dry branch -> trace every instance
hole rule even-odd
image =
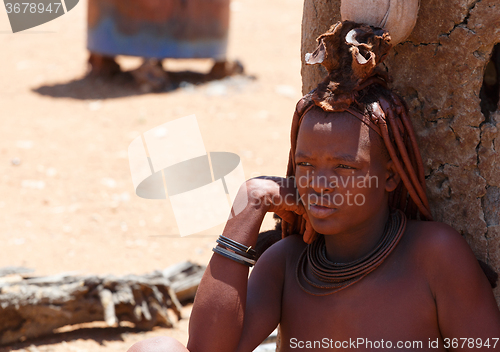
[[[149,329],[155,326],[172,327],[174,323],[167,313],[167,309],[171,308],[179,320],[181,316],[179,299],[184,300],[193,298],[205,268],[188,262],[175,265],[164,270],[144,275],[127,275],[122,277],[108,276],[79,276],[64,274],[46,277],[28,278],[19,278],[14,282],[8,277],[0,278],[0,346],[53,333],[53,330],[63,326],[103,320],[110,326],[126,321],[134,323],[137,328]]]

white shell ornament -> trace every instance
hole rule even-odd
[[[419,7],[419,0],[341,0],[341,15],[342,21],[347,20],[382,28],[388,31],[391,37],[391,44],[395,45],[405,40],[411,33],[416,23]]]

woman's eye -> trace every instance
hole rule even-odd
[[[341,164],[340,164],[336,167],[344,169],[353,169],[355,168],[347,165]]]
[[[298,162],[297,165],[300,166],[311,166],[313,165],[307,162]]]

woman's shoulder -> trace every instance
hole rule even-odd
[[[444,282],[457,281],[465,282],[475,277],[484,276],[477,260],[471,248],[463,236],[457,231],[450,226],[444,223],[427,221],[409,221],[405,235],[406,247],[411,254],[411,257],[418,261],[420,267],[425,270],[426,275],[432,283],[441,284]]]
[[[284,265],[288,262],[293,261],[297,258],[306,246],[306,243],[302,240],[302,236],[298,235],[291,235],[277,241],[266,249],[261,255],[258,261],[264,262],[268,265],[276,265],[280,263]]]
[[[452,251],[457,250],[470,252],[470,248],[464,238],[452,227],[444,223],[433,221],[423,221],[409,220],[405,236],[411,244],[413,248],[421,253],[426,253],[429,255],[439,254],[444,255]]]

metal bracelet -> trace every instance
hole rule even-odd
[[[222,235],[220,235],[219,238],[220,239],[226,243],[230,244],[240,249],[241,250],[254,256],[256,255],[256,251],[249,246],[249,247],[237,242]]]
[[[212,249],[214,253],[216,253],[234,261],[241,264],[251,267],[255,264],[255,261],[253,260],[248,259],[244,257],[218,246],[217,246]]]
[[[237,259],[240,260],[244,261],[252,265],[254,265],[256,261],[253,259],[247,258],[242,256],[237,253],[230,251],[225,248],[217,246],[218,247],[216,247],[218,251],[225,253],[232,256]]]
[[[237,247],[231,244],[229,244],[225,242],[219,238],[215,241],[222,247],[232,251],[249,259],[254,260],[256,259],[256,256],[244,251]]]

